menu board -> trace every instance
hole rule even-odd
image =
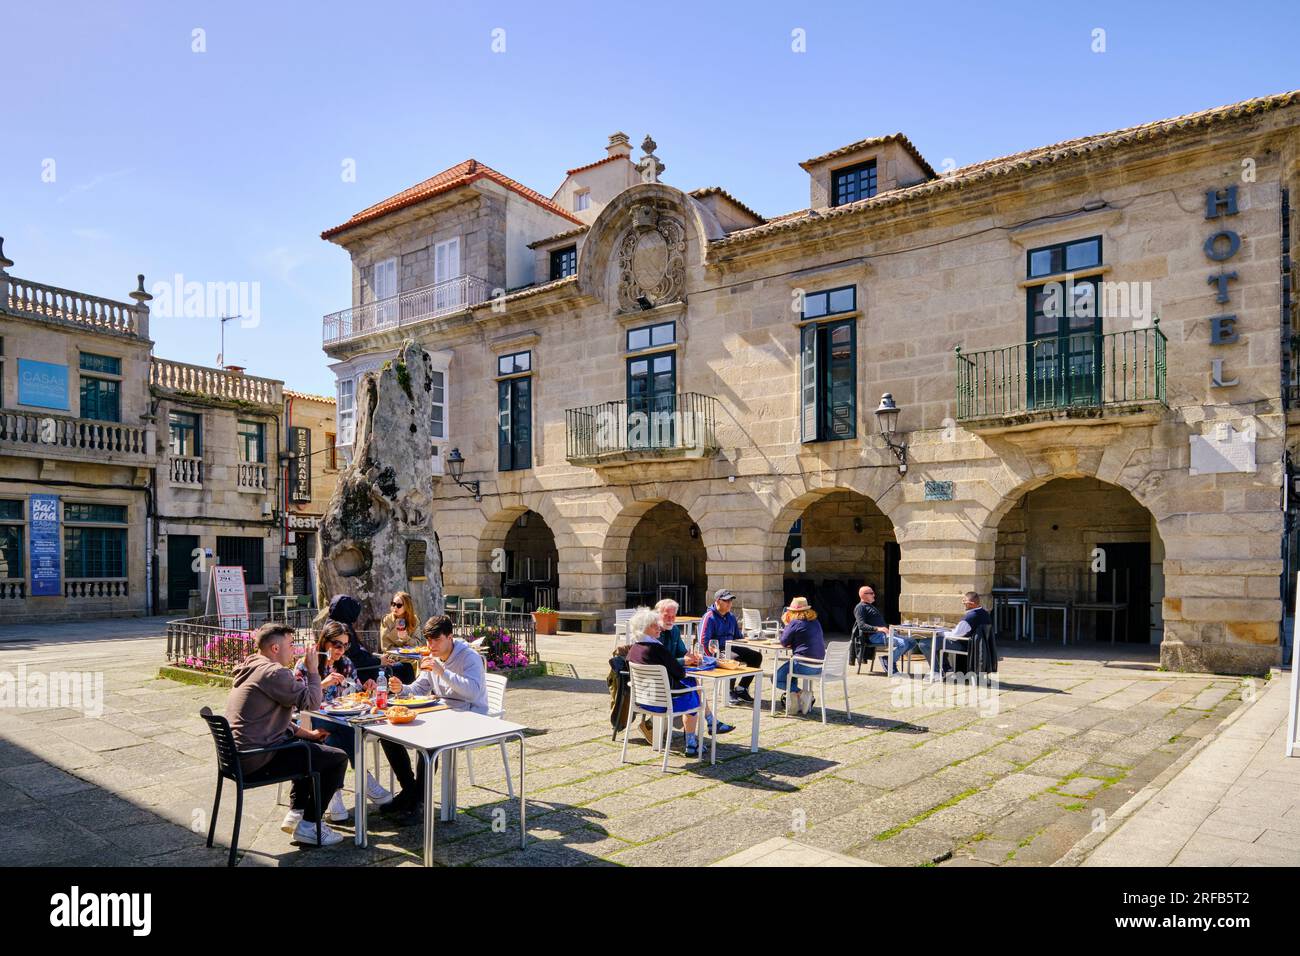
[[[244,571],[243,566],[225,566],[217,565],[212,570],[212,586],[215,591],[217,604],[217,612],[223,626],[246,628],[249,624],[249,615],[245,588]]]

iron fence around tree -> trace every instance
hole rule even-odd
[[[538,663],[535,622],[531,614],[524,612],[485,611],[471,610],[463,613],[450,608],[449,612],[455,627],[455,635],[471,643],[481,641],[479,647],[489,670],[505,671]]]

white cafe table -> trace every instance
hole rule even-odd
[[[687,676],[695,678],[701,693],[703,692],[702,682],[707,681],[712,685],[712,704],[713,724],[710,732],[711,764],[716,764],[717,737],[717,724],[722,721],[719,716],[719,687],[727,683],[729,690],[736,680],[748,676],[755,677],[757,690],[754,696],[750,751],[758,753],[758,747],[764,671],[762,667],[719,668],[715,667],[707,670],[687,668]]]
[[[771,714],[775,718],[777,702],[776,694],[777,690],[776,673],[782,660],[793,659],[793,651],[776,640],[745,638],[737,638],[727,641],[728,647],[733,645],[757,650],[764,658],[761,666],[765,668],[770,657],[772,666]],[[759,684],[761,695],[761,680]]]
[[[930,639],[929,680],[934,681],[939,678],[938,657],[944,633],[951,628],[947,625],[911,624],[896,624],[890,626],[892,633],[906,635],[918,641]],[[888,649],[889,672],[893,674],[895,667],[894,647],[891,640]]]
[[[517,739],[520,745],[518,787],[520,808],[521,848],[526,847],[526,811],[523,725],[470,712],[441,709],[421,714],[411,723],[395,725],[385,722],[353,723],[355,738],[354,776],[357,781],[365,781],[365,738],[367,734],[419,751],[425,773],[423,861],[425,866],[432,866],[434,843],[433,764],[439,764],[442,781],[442,820],[450,820],[454,817],[456,802],[456,751]],[[357,846],[366,847],[366,820],[367,808],[364,784],[355,785],[354,819]],[[335,720],[340,718],[313,711],[313,715]],[[445,753],[449,759],[438,760]]]

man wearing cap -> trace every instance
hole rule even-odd
[[[715,601],[702,617],[699,630],[701,646],[707,648],[709,640],[718,641],[719,656],[725,655],[727,641],[742,638],[743,633],[731,609],[736,595],[724,587],[715,592]],[[754,676],[749,675],[734,682],[729,701],[732,705],[753,704],[753,698],[748,691]],[[732,651],[736,659],[750,667],[761,667],[762,654],[749,648],[734,647]]]

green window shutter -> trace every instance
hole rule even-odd
[[[855,323],[850,321],[825,325],[819,330],[826,346],[821,350],[826,379],[824,389],[824,417],[822,435],[827,440],[842,440],[856,438],[856,360]]]
[[[801,442],[807,443],[816,441],[818,437],[817,393],[818,389],[817,328],[814,324],[803,327],[801,334],[800,384],[800,422]]]
[[[526,469],[531,467],[532,460],[531,449],[531,378],[513,379],[512,411],[512,463],[514,469]]]

